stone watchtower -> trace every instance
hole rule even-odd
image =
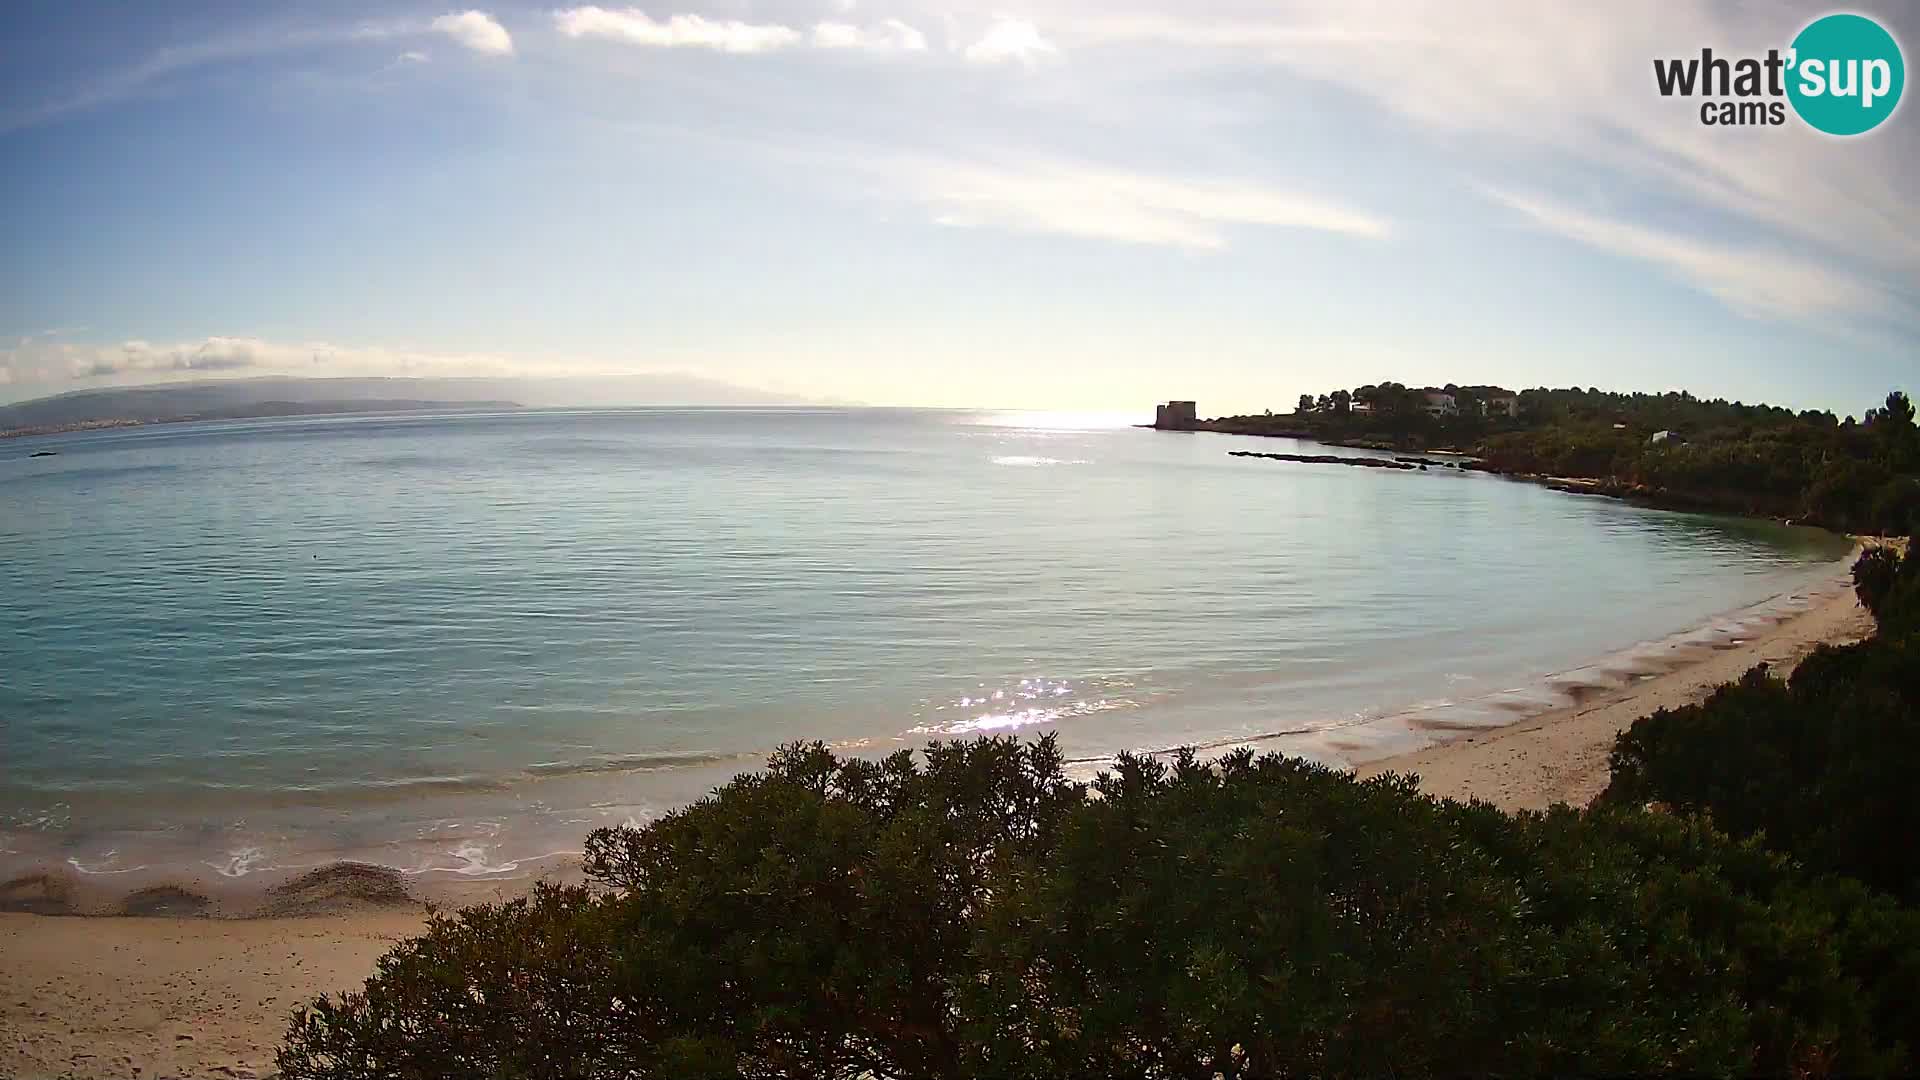
[[[1156,406],[1155,428],[1165,430],[1194,430],[1198,424],[1196,402],[1189,400],[1175,400]]]

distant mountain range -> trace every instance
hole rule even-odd
[[[613,378],[343,378],[307,379],[284,377],[215,380],[82,390],[0,406],[0,432],[40,431],[92,426],[377,411],[412,411],[442,409],[500,409],[526,406],[757,405],[822,404],[694,377],[675,375],[638,375]]]

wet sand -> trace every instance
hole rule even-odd
[[[1423,790],[1438,797],[1477,798],[1507,810],[1542,809],[1560,802],[1584,807],[1607,786],[1609,754],[1616,734],[1658,708],[1674,708],[1704,699],[1716,686],[1736,680],[1763,661],[1784,676],[1819,644],[1856,641],[1871,633],[1872,622],[1850,588],[1834,592],[1809,609],[1783,621],[1735,647],[1713,652],[1687,665],[1620,689],[1516,723],[1415,752],[1371,762],[1355,770],[1363,777],[1389,771],[1418,774]]]
[[[0,1077],[263,1077],[271,1074],[272,1057],[292,1008],[319,994],[357,988],[392,942],[421,928],[425,915],[415,896],[369,867],[308,881],[278,895],[279,914],[249,920],[178,916],[202,910],[191,893],[145,895],[144,916],[57,917],[19,911],[0,913]],[[1423,788],[1438,796],[1479,798],[1508,809],[1538,809],[1560,801],[1582,806],[1606,785],[1608,753],[1614,734],[1653,709],[1690,703],[1763,661],[1784,672],[1820,643],[1855,640],[1868,634],[1872,624],[1849,590],[1841,590],[1736,646],[1711,652],[1682,667],[1503,728],[1461,734],[1455,741],[1364,765],[1362,776],[1389,770],[1419,773]],[[475,882],[463,895],[435,897],[443,902],[476,902],[526,888],[526,882]],[[18,888],[13,899],[30,904],[34,886]]]

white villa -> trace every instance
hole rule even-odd
[[[1430,415],[1436,417],[1458,415],[1458,407],[1455,395],[1436,388],[1427,388],[1422,391],[1424,398],[1424,410]]]

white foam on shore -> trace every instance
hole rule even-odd
[[[1841,571],[1828,579],[1802,584],[1739,609],[1718,613],[1673,633],[1612,651],[1576,667],[1541,673],[1521,684],[1476,695],[1430,699],[1382,710],[1356,712],[1345,718],[1217,737],[1137,746],[1132,753],[1165,758],[1189,748],[1205,761],[1246,749],[1256,753],[1279,752],[1337,767],[1350,767],[1414,751],[1482,731],[1503,728],[1591,698],[1616,695],[1643,681],[1674,671],[1713,653],[1747,644],[1784,622],[1851,588],[1850,579]],[[1117,753],[1071,759],[1068,775],[1084,781],[1113,766]],[[1459,688],[1461,681],[1448,676],[1450,688]]]
[[[256,846],[248,846],[228,851],[225,863],[211,862],[204,863],[223,877],[232,878],[240,878],[259,871],[272,868],[265,865],[267,856],[264,850]]]
[[[1850,578],[1841,578],[1784,592],[1737,610],[1718,614],[1694,626],[1611,652],[1585,665],[1541,675],[1530,684],[1464,700],[1445,709],[1419,708],[1398,710],[1313,730],[1310,745],[1276,747],[1288,752],[1344,766],[1363,764],[1449,741],[1456,735],[1506,727],[1592,697],[1619,694],[1636,684],[1679,669],[1714,652],[1739,647],[1851,587]]]
[[[524,864],[537,863],[560,859],[577,858],[584,854],[583,849],[562,849],[515,857],[496,863],[487,861],[494,855],[483,845],[461,845],[446,854],[457,861],[457,865],[423,865],[410,868],[391,868],[408,877],[418,877],[430,874],[450,874],[471,878],[505,877],[519,872]]]
[[[76,857],[70,857],[65,861],[78,873],[91,876],[104,876],[138,872],[149,868],[149,864],[144,863],[129,867],[114,867],[110,864],[117,860],[118,849],[110,849],[104,853],[100,862],[94,866],[85,865]]]
[[[512,872],[518,870],[519,862],[510,860],[495,864],[487,862],[489,853],[486,846],[478,844],[460,845],[451,852],[452,856],[461,861],[461,865],[450,868],[452,872],[467,876],[481,876]]]

